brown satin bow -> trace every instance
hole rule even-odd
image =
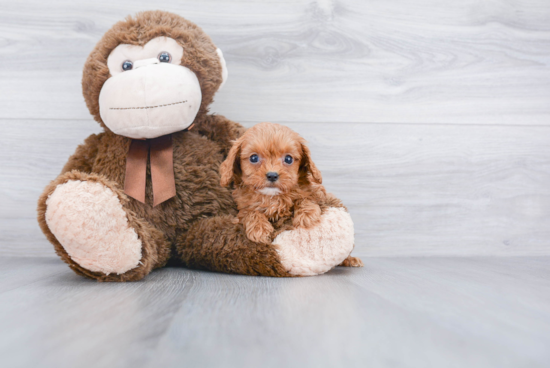
[[[173,155],[172,134],[152,139],[142,140],[133,139],[127,155],[125,183],[124,190],[127,195],[145,204],[147,159],[150,158],[151,175],[153,194],[153,207],[175,196],[176,194],[173,164]]]

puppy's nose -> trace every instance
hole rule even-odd
[[[278,180],[278,173],[274,172],[268,172],[266,175],[267,179],[271,182],[274,182]]]

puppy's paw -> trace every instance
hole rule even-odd
[[[300,214],[295,216],[293,220],[293,224],[294,228],[303,228],[308,229],[313,227],[320,223],[321,217],[319,216],[314,216],[306,214]]]
[[[254,242],[261,243],[271,243],[271,235],[274,231],[273,226],[268,222],[257,222],[253,225],[247,226],[246,230],[246,234],[249,239]]]
[[[311,206],[303,208],[296,212],[293,221],[293,226],[296,228],[304,228],[308,229],[313,227],[319,224],[321,220],[321,211],[319,205]]]
[[[346,267],[362,267],[365,265],[364,264],[361,259],[360,259],[357,257],[348,256],[339,266]]]

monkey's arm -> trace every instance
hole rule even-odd
[[[248,238],[242,225],[233,223],[234,217],[230,215],[224,215],[202,219],[196,222],[187,230],[178,235],[176,242],[177,257],[186,267],[228,273],[248,275],[256,275],[276,277],[286,277],[293,276],[282,263],[276,247],[267,243],[255,243]]]
[[[243,126],[220,115],[206,115],[201,121],[197,123],[197,127],[192,129],[196,129],[200,134],[210,139],[219,143],[222,147],[224,155],[227,155],[232,145],[232,141],[238,139],[247,130]]]
[[[198,220],[188,229],[178,234],[176,241],[177,258],[187,267],[229,273],[278,277],[318,275],[324,273],[345,261],[354,247],[354,238],[353,223],[349,214],[343,207],[330,207],[325,209],[321,217],[321,223],[316,227],[311,229],[299,228],[279,233],[271,244],[254,242],[249,239],[242,224],[235,224],[231,215],[216,216]]]
[[[68,161],[62,169],[61,174],[74,170],[77,170],[84,173],[91,173],[94,162],[98,152],[98,148],[100,139],[103,133],[97,135],[94,134],[85,139],[84,143],[78,146],[74,154],[70,157]]]

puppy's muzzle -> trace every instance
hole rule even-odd
[[[266,175],[267,180],[271,182],[275,182],[277,181],[279,176],[278,173],[274,172],[268,172]]]

